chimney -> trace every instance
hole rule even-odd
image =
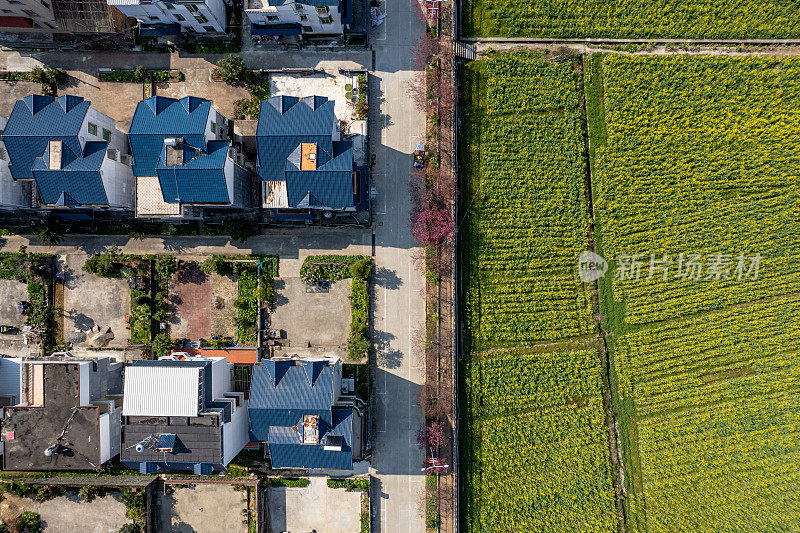
[[[49,153],[48,168],[52,170],[60,170],[62,162],[62,140],[50,140],[49,143]]]

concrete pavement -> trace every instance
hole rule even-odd
[[[416,443],[416,434],[424,421],[417,397],[424,375],[425,296],[423,251],[414,244],[409,227],[410,200],[409,187],[413,145],[424,138],[425,116],[413,106],[407,95],[406,84],[413,76],[410,49],[415,40],[424,34],[424,25],[416,10],[417,0],[396,0],[384,3],[387,15],[384,25],[376,30],[372,41],[376,56],[376,64],[371,83],[373,124],[383,124],[383,129],[372,128],[380,138],[372,138],[376,162],[374,172],[377,193],[374,203],[377,273],[375,287],[374,331],[378,348],[376,382],[373,388],[375,405],[375,444],[373,468],[379,484],[373,495],[376,507],[372,525],[381,533],[425,531],[424,508],[424,477],[420,471],[424,458]]]

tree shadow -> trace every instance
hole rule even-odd
[[[64,318],[72,321],[75,328],[81,331],[92,331],[96,324],[94,320],[83,313],[79,313],[74,309],[64,312]]]
[[[175,278],[178,283],[183,284],[190,284],[201,285],[208,280],[208,275],[204,272],[203,272],[198,262],[193,261],[182,263],[180,270],[176,274]]]
[[[396,338],[394,334],[382,331],[377,331],[373,333],[373,340],[376,350],[376,356],[377,362],[380,367],[393,369],[401,366],[403,357],[402,352],[391,347],[391,341]]]
[[[394,270],[391,270],[384,267],[380,267],[375,270],[374,280],[376,285],[389,290],[397,290],[403,285],[403,281],[399,278]]]
[[[272,307],[278,307],[289,303],[289,299],[281,292],[278,292],[284,290],[286,285],[285,280],[278,278],[273,280],[274,294],[275,299]]]

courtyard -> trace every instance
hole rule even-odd
[[[129,334],[125,318],[130,314],[131,302],[129,281],[124,278],[103,278],[83,271],[87,256],[80,254],[59,255],[58,265],[63,277],[64,295],[63,316],[65,340],[76,346],[89,346],[96,337],[103,334],[108,341],[104,346],[110,348],[125,348],[129,342]]]
[[[317,476],[309,478],[310,484],[306,487],[272,487],[268,489],[269,521],[270,531],[276,532],[301,533],[313,531],[329,533],[353,533],[361,531],[360,519],[361,515],[361,493],[357,491],[353,492],[327,487],[327,478]]]
[[[330,282],[320,286],[308,286],[299,276],[275,279],[275,307],[271,315],[271,329],[280,333],[281,339],[285,339],[285,350],[287,354],[310,355],[333,355],[344,356],[351,323],[350,280],[345,280]]]

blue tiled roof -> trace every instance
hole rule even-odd
[[[3,137],[10,160],[9,168],[14,179],[33,179],[32,168],[35,159],[43,154],[50,140],[61,140],[63,145],[73,152],[78,153],[82,152],[78,136],[86,114],[90,106],[89,102],[80,97],[65,95],[56,100],[52,97],[39,95],[30,95],[16,102],[3,133]]]
[[[333,410],[333,426],[321,421],[319,427],[319,444],[302,444],[300,433],[292,427],[271,427],[269,434],[269,449],[272,468],[304,468],[350,470],[352,466],[352,408],[338,408]],[[340,451],[324,449],[325,445],[333,443],[331,437],[339,437]]]
[[[129,131],[129,138],[134,159],[133,170],[135,176],[155,176],[165,137],[180,137],[191,145],[205,150],[205,130],[212,102],[202,98],[188,96],[179,100],[161,96],[155,96],[138,103]]]
[[[318,362],[301,364],[293,360],[272,360],[266,359],[253,367],[248,408],[250,415],[250,428],[253,440],[265,441],[270,426],[285,426],[294,425],[303,414],[318,414],[325,422],[331,423],[331,410],[334,399],[334,367],[326,362]]]
[[[257,172],[262,181],[286,181],[289,207],[341,208],[354,207],[352,183],[352,172],[354,168],[352,143],[348,141],[333,141],[332,137],[337,121],[334,111],[334,103],[323,96],[312,96],[301,99],[288,96],[278,96],[261,103],[261,107],[256,135],[258,158]],[[314,143],[317,149],[316,170],[299,170],[300,159],[299,152],[302,143]]]
[[[180,202],[189,203],[230,203],[224,169],[227,158],[227,151],[230,144],[226,141],[209,141],[207,145],[207,152],[192,146],[185,142],[181,146],[183,153],[183,164],[178,166],[166,166],[166,145],[163,146],[156,170],[164,200],[170,203]]]
[[[10,159],[9,168],[14,179],[35,179],[42,202],[49,205],[71,207],[85,205],[108,205],[108,200],[100,172],[100,168],[106,156],[107,142],[86,142],[82,149],[79,134],[90,104],[81,97],[66,95],[56,98],[39,95],[30,95],[16,102],[2,136]],[[59,169],[48,169],[50,141],[61,141],[61,165]]]

